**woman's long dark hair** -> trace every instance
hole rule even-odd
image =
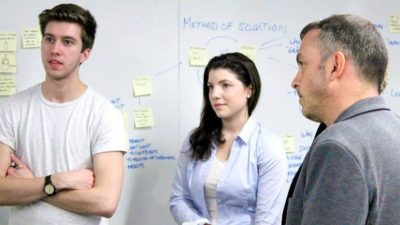
[[[241,81],[246,87],[251,87],[252,91],[252,94],[247,102],[249,117],[257,105],[261,90],[261,80],[254,62],[246,56],[240,53],[229,53],[214,57],[210,60],[204,71],[203,88],[203,105],[200,123],[198,127],[193,132],[190,137],[191,153],[192,160],[207,160],[211,155],[211,146],[213,142],[219,143],[223,143],[224,141],[221,131],[222,127],[222,122],[220,118],[218,118],[211,105],[209,95],[208,79],[210,70],[221,69],[227,69],[236,74],[237,79]]]

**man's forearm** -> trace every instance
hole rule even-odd
[[[43,191],[44,181],[44,177],[39,177],[35,178],[29,169],[18,159],[14,156],[13,151],[10,147],[0,142],[0,205],[16,205],[27,204],[35,202],[42,199],[47,196]],[[12,167],[13,164],[16,167]]]
[[[55,206],[74,213],[88,215],[94,215],[106,217],[111,217],[115,211],[118,203],[119,196],[115,197],[105,193],[97,188],[91,188],[93,189],[79,190],[66,190],[56,194],[57,195],[42,199],[45,201]]]
[[[4,206],[5,205],[15,205],[28,204],[36,202],[48,196],[43,192],[44,181],[44,177],[38,178],[12,178],[0,177],[0,205]]]
[[[94,185],[92,188],[80,190],[66,190],[56,194],[56,195],[45,199],[45,201],[58,207],[79,214],[86,214],[107,217],[111,217],[116,210],[119,200],[122,187],[123,177],[123,154],[120,152],[108,152],[95,155],[93,159],[94,171],[96,182],[95,180]]]

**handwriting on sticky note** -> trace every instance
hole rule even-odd
[[[15,52],[16,50],[16,33],[12,32],[0,32],[0,51],[3,52]]]
[[[248,57],[254,62],[256,61],[256,48],[253,46],[241,46],[240,51],[240,52]]]
[[[286,135],[282,135],[281,137],[284,149],[286,153],[293,153],[295,150],[294,138],[293,135],[289,134],[284,134]]]
[[[207,50],[206,48],[196,47],[191,47],[190,50],[190,66],[206,66],[208,62]]]
[[[154,126],[154,120],[152,108],[140,108],[134,110],[134,116],[135,128],[139,128],[150,127]]]
[[[40,48],[41,46],[41,40],[42,38],[41,33],[39,28],[28,28],[22,30],[22,47],[25,48]]]
[[[15,80],[15,76],[9,75],[0,75],[0,96],[9,96],[16,93],[16,87]]]
[[[134,94],[136,96],[151,95],[152,93],[152,88],[151,77],[149,76],[138,76],[133,80],[133,84]]]
[[[398,16],[390,16],[389,21],[389,31],[392,33],[400,33],[400,15],[396,15]]]

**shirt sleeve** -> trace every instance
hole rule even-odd
[[[306,175],[307,179],[305,184],[303,208],[303,216],[302,225],[323,224],[365,224],[368,212],[368,190],[361,168],[353,155],[343,146],[332,141],[328,141],[318,145],[313,148],[307,166]]]
[[[271,224],[276,225],[281,224],[282,214],[288,189],[287,175],[288,167],[286,156],[280,138],[275,136],[272,136],[265,139],[260,138],[260,142],[258,148],[259,159],[258,166],[258,172],[259,170],[258,179],[257,197],[256,216],[255,225],[262,225]]]
[[[189,150],[188,152],[189,146],[188,136],[184,142],[178,159],[176,175],[172,187],[172,193],[170,199],[170,211],[173,217],[178,224],[182,224],[186,222],[194,222],[197,224],[211,223],[207,219],[200,215],[200,212],[196,208],[189,190],[187,176],[188,167],[190,160]]]
[[[8,146],[14,150],[16,147],[14,133],[12,123],[12,115],[10,107],[8,103],[8,101],[2,101],[0,104],[0,142]]]
[[[116,109],[115,109],[113,105],[109,104],[105,108],[100,120],[94,141],[92,148],[93,154],[110,151],[118,151],[127,152],[128,140],[125,130],[122,116],[120,112]]]

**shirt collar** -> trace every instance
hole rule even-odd
[[[365,113],[378,110],[390,110],[386,105],[386,104],[382,96],[376,96],[374,97],[366,98],[358,101],[341,113],[334,123],[340,122],[341,121],[346,120],[359,115]]]
[[[251,117],[250,117],[245,124],[238,136],[238,138],[240,138],[246,145],[249,142],[251,135],[257,125],[257,122]]]

